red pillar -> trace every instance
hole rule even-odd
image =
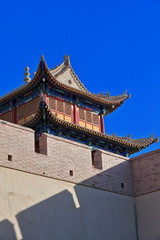
[[[12,110],[12,121],[13,123],[17,123],[17,107],[14,107]]]
[[[101,129],[101,133],[104,133],[105,132],[104,123],[104,119],[102,115],[100,115],[100,123]]]
[[[74,119],[73,117],[74,121],[74,122],[77,126],[78,124],[78,108],[76,104],[74,104],[73,107],[73,111]]]

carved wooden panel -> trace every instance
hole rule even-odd
[[[63,101],[57,100],[57,111],[62,112],[63,112]]]
[[[25,104],[25,115],[30,115],[32,113],[37,111],[38,107],[39,99],[35,99],[37,100],[30,101],[29,103]]]
[[[5,114],[0,116],[0,120],[1,118],[2,120],[12,122],[12,112],[11,111]]]
[[[81,120],[85,120],[85,111],[81,108],[79,108],[79,117]]]
[[[97,125],[99,124],[99,119],[98,115],[94,114],[93,115],[93,123]]]
[[[67,103],[65,103],[65,113],[69,115],[71,115],[71,104]]]
[[[91,113],[92,112],[86,111],[86,121],[88,122],[92,122],[92,118]]]
[[[25,116],[25,105],[24,105],[20,107],[18,107],[17,112],[17,119],[19,119]]]
[[[36,112],[38,108],[39,100],[40,99],[36,99],[34,100],[29,102],[17,108],[17,119],[19,119],[31,114],[32,113]]]
[[[56,108],[56,100],[53,98],[49,98],[49,105],[51,109],[55,110]]]

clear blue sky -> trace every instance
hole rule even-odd
[[[71,58],[71,63],[74,69],[81,80],[89,90],[95,93],[104,92],[109,92],[113,95],[117,95],[123,93],[126,89],[132,96],[124,105],[105,118],[106,132],[110,134],[115,133],[121,136],[125,136],[131,134],[133,138],[147,137],[154,133],[159,137],[160,133],[159,113],[160,71],[160,0],[115,0],[111,1],[107,0],[83,0],[79,1],[73,0],[46,0],[33,1],[13,0],[0,0],[0,62],[1,80],[0,96],[23,84],[24,66],[29,65],[31,73],[35,72],[41,55],[43,52],[48,65],[51,68],[62,62],[64,55],[69,54]],[[160,147],[160,143],[151,146],[141,153],[156,149]]]

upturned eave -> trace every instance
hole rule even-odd
[[[120,146],[127,148],[129,150],[127,150],[129,154],[133,154],[143,149],[156,142],[158,142],[158,138],[154,138],[154,136],[153,136],[146,138],[136,139],[132,139],[129,137],[119,137],[114,135],[110,135],[103,133],[97,132],[93,130],[88,129],[84,127],[82,127],[73,123],[70,123],[66,121],[60,119],[54,114],[51,111],[44,99],[39,101],[41,102],[40,103],[38,109],[37,107],[37,112],[34,117],[29,121],[22,125],[28,127],[33,127],[37,124],[39,123],[40,119],[42,119],[42,109],[41,105],[42,101],[43,101],[47,119],[50,123],[57,125],[57,124],[63,127],[80,132],[82,134],[86,134],[92,137],[96,138],[100,140],[108,141],[111,143],[117,144]]]
[[[73,69],[71,67],[71,65],[64,63],[58,66],[54,69],[50,71],[44,59],[41,59],[39,64],[38,69],[34,77],[30,82],[25,84],[0,98],[0,104],[4,104],[3,103],[8,101],[13,98],[17,97],[29,91],[38,85],[43,78],[44,78],[49,82],[52,87],[56,87],[64,90],[81,97],[86,99],[92,102],[100,105],[104,107],[105,111],[104,115],[106,115],[112,112],[124,103],[125,100],[130,96],[125,93],[121,95],[115,96],[111,96],[99,94],[93,94],[88,91],[80,81],[77,76],[77,82],[79,82],[84,89],[84,91],[81,91],[72,87],[66,85],[60,82],[56,79],[56,74],[59,74],[59,72],[68,67],[71,68],[73,73],[74,74],[75,74]],[[53,76],[52,71],[55,71],[55,76]],[[56,69],[60,69],[57,71],[56,73]]]

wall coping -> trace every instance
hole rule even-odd
[[[17,124],[8,122],[9,121],[0,120],[0,125],[5,125],[19,129],[30,132],[34,133],[35,131],[30,128],[25,127]]]
[[[143,157],[143,160],[147,157],[151,155],[153,155],[157,153],[160,153],[160,149],[156,149],[156,150],[151,151],[147,153],[142,154],[138,156],[131,158],[129,159],[132,161],[139,160],[137,159],[142,159]]]
[[[45,135],[49,138],[52,138],[57,140],[60,141],[66,142],[73,145],[81,147],[88,149],[92,150],[90,149],[92,148],[82,143],[77,142],[73,140],[62,138],[64,137],[61,137],[49,134],[50,133],[42,133]],[[7,122],[9,121],[0,120],[0,125],[4,124],[5,125],[15,128],[19,129],[33,133],[36,132],[30,128],[26,127],[13,123]],[[102,149],[101,148],[102,153],[114,157],[125,160],[131,160],[127,157],[123,156],[110,152],[106,150],[106,151]]]
[[[62,137],[57,136],[46,133],[42,133],[45,135],[49,138],[52,138],[57,140],[60,141],[66,142],[73,145],[79,146],[84,148],[92,150],[90,149],[92,148],[82,143],[77,142],[73,140],[67,139],[66,139]],[[106,151],[102,149],[100,149],[102,152],[104,154],[119,158],[126,160],[131,160],[127,157],[123,156],[110,152],[106,150]]]

